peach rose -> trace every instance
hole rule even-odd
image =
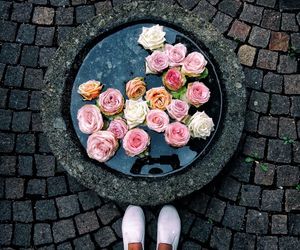
[[[84,100],[90,100],[94,99],[98,97],[103,86],[99,81],[94,80],[90,80],[80,85],[77,92],[82,96]]]
[[[128,131],[123,140],[123,147],[127,155],[133,157],[142,153],[146,150],[150,143],[150,138],[148,134],[142,129],[138,128],[134,128],[134,129]]]
[[[137,100],[143,96],[145,94],[146,90],[146,83],[144,82],[142,77],[137,77],[127,82],[126,87],[126,93],[129,99]]]
[[[168,144],[174,147],[182,147],[186,145],[189,141],[190,137],[190,134],[188,129],[187,126],[179,122],[173,122],[175,123],[170,123],[167,127],[165,131],[165,139]]]
[[[150,110],[146,118],[147,126],[151,129],[159,133],[165,131],[165,129],[169,123],[169,117],[164,111],[157,109],[153,109],[155,110]]]
[[[161,51],[154,51],[152,54],[146,57],[146,74],[156,74],[160,73],[169,66],[168,60],[169,61],[168,57],[166,53]]]
[[[110,122],[109,126],[107,130],[113,133],[117,139],[122,139],[128,131],[128,127],[125,121],[121,118],[118,118]]]
[[[98,104],[100,109],[102,113],[108,116],[111,116],[119,113],[123,110],[124,104],[124,99],[120,91],[116,89],[112,88],[108,88],[107,90],[101,93],[98,100]]]
[[[186,46],[180,43],[174,45],[166,44],[165,46],[165,50],[167,55],[169,59],[169,65],[172,67],[176,66],[180,66],[183,61],[185,58],[187,51],[187,50]]]
[[[188,55],[184,60],[182,64],[182,72],[186,75],[192,77],[196,77],[200,75],[205,69],[207,62],[202,54],[198,52],[193,52],[189,54]]]
[[[183,87],[186,81],[186,80],[185,76],[181,73],[179,68],[170,68],[163,76],[163,82],[164,86],[168,88],[169,90],[176,91]]]
[[[197,107],[205,103],[209,100],[210,96],[210,92],[208,88],[201,82],[192,82],[194,83],[189,83],[188,86],[186,94],[186,98],[188,102],[189,103]]]
[[[146,99],[149,103],[150,107],[153,109],[158,109],[165,110],[167,106],[171,103],[172,97],[170,93],[163,87],[157,87],[151,89],[146,92]]]
[[[89,136],[87,143],[87,153],[89,157],[96,160],[100,162],[104,162],[110,159],[115,153],[118,148],[118,142],[113,133],[109,131],[98,131]]]
[[[79,109],[77,114],[77,118],[79,126],[79,128],[83,133],[87,134],[91,134],[98,131],[102,129],[103,125],[103,119],[101,113],[99,109],[96,105],[88,104],[86,104]]]
[[[189,105],[184,101],[176,99],[174,101],[174,98],[169,106],[168,104],[167,110],[171,118],[175,119],[177,121],[182,121],[188,114],[189,109]]]

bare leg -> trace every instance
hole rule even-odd
[[[144,250],[142,248],[142,244],[140,243],[129,243],[128,246],[128,250]]]
[[[164,243],[159,243],[158,250],[172,250],[172,245]]]

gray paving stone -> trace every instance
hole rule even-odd
[[[290,74],[291,73],[296,73],[297,71],[297,60],[294,58],[288,55],[281,55],[280,54],[279,63],[277,67],[277,71],[280,73]]]
[[[286,236],[284,237],[280,237],[279,240],[279,250],[290,250],[297,249],[299,247],[300,243],[300,239],[296,237],[290,237]]]
[[[199,0],[178,0],[179,4],[184,8],[190,10],[192,9],[198,4]]]
[[[26,223],[34,221],[33,220],[32,204],[30,200],[26,200],[28,201],[15,201],[13,204],[13,220],[16,221],[22,222]]]
[[[17,23],[8,21],[0,20],[0,37],[1,41],[13,42],[15,39],[17,27]]]
[[[52,229],[54,241],[56,243],[64,241],[68,239],[76,237],[75,236],[75,230],[73,221],[71,219],[67,219],[65,220],[61,220],[53,223]]]
[[[214,249],[222,249],[227,250],[225,249],[230,249],[230,243],[232,234],[230,230],[225,228],[214,227],[213,230],[210,241],[210,246]]]
[[[18,159],[14,156],[0,156],[0,174],[2,175],[13,176],[15,174],[16,170],[16,159]]]
[[[108,224],[116,218],[120,216],[120,214],[119,210],[116,206],[116,205],[112,203],[108,203],[104,205],[99,209],[98,208],[97,213],[100,219],[102,224],[106,225]]]
[[[300,96],[293,96],[291,100],[292,102],[291,111],[291,115],[294,117],[300,117]]]
[[[46,177],[50,176],[54,176],[55,170],[55,159],[53,156],[47,155],[43,155],[35,154],[34,156],[35,164],[37,171],[37,176]],[[53,186],[51,180],[55,180],[56,179],[51,179],[50,181],[50,185]]]
[[[287,216],[285,215],[272,215],[272,220],[271,233],[274,234],[287,234]]]
[[[38,26],[35,40],[35,44],[37,45],[48,46],[52,46],[54,37],[55,29],[54,27],[42,27]]]
[[[3,43],[2,46],[0,54],[0,62],[10,64],[16,64],[18,61],[20,55],[21,49],[21,48],[20,44],[12,43]]]
[[[10,7],[11,9],[12,4],[9,2],[3,1],[1,5],[0,6],[0,19],[8,19],[9,17]]]
[[[30,110],[39,111],[40,109],[40,105],[42,97],[42,95],[41,91],[32,91],[31,93],[30,100],[30,104],[29,106]]]
[[[275,170],[275,166],[271,164],[267,164],[268,169],[266,170],[268,171],[262,171],[260,165],[256,165],[255,170],[255,175],[254,180],[255,184],[262,185],[264,185],[269,186],[273,184],[274,180]]]
[[[237,250],[254,250],[255,248],[255,243],[256,239],[255,235],[254,235],[243,233],[236,232],[234,236],[233,245],[232,249]]]
[[[72,193],[77,193],[81,191],[85,191],[87,189],[82,185],[73,177],[69,175],[67,175],[68,185],[69,188]],[[81,200],[83,200],[85,199],[81,197]],[[82,194],[81,195],[82,197]]]
[[[269,98],[269,94],[261,92],[256,91],[252,91],[249,103],[249,109],[253,110],[254,111],[263,113],[267,113],[268,107]]]
[[[224,0],[219,3],[218,8],[223,12],[233,17],[235,17],[236,16],[239,9],[241,5],[241,2],[237,0]]]
[[[24,68],[25,67],[19,66],[8,66],[6,71],[5,76],[4,84],[7,86],[17,87],[21,87],[23,78]]]
[[[222,181],[221,186],[219,191],[219,195],[230,200],[235,201],[239,192],[241,184],[237,181],[232,178],[228,177]]]
[[[262,18],[263,8],[258,6],[253,5],[245,3],[243,9],[243,10],[240,16],[240,19],[247,22],[252,23],[259,25]]]
[[[300,49],[300,33],[294,33],[292,34],[291,35],[291,47],[297,51],[299,51]]]
[[[285,143],[281,140],[271,139],[270,138],[268,148],[268,152],[267,159],[271,161],[279,162],[284,163],[290,163],[291,161],[291,155],[292,151],[291,144],[283,144]]]
[[[21,59],[20,64],[25,66],[32,67],[36,67],[37,65],[39,52],[39,48],[36,46],[24,46],[22,50]]]
[[[300,142],[298,141],[297,141],[293,143],[293,158],[294,162],[300,163],[300,153],[299,155],[300,151]]]
[[[76,225],[78,230],[79,234],[83,234],[94,231],[99,228],[99,224],[95,211],[90,211],[92,212],[88,212],[81,214],[77,215],[75,218]]]
[[[217,9],[206,1],[207,0],[200,0],[198,5],[193,9],[193,12],[197,15],[199,15],[203,17],[204,19],[209,20],[214,16],[217,11]]]
[[[71,216],[76,214],[80,212],[79,204],[77,195],[68,195],[70,196],[65,196],[57,198],[56,197],[56,202],[58,209],[59,217],[62,218]]]
[[[277,63],[278,59],[278,52],[276,52],[264,49],[260,49],[258,54],[257,63],[256,62],[257,67],[264,69],[271,70],[276,70]]]
[[[17,36],[16,39],[17,42],[25,44],[32,44],[34,42],[35,34],[36,30],[35,32],[36,27],[34,25],[28,24],[21,24],[18,30]]]
[[[238,206],[227,204],[224,217],[222,223],[224,226],[235,230],[238,231],[242,230],[243,228],[243,224],[246,212],[246,208],[241,206]]]
[[[300,208],[300,202],[299,204],[300,196],[300,192],[298,190],[292,189],[287,189],[285,193],[285,210],[288,212],[295,210],[299,210]]]
[[[122,229],[121,231],[122,223],[122,218],[119,218],[117,221],[112,224],[112,228],[117,236],[120,238],[122,238]],[[187,221],[183,220],[185,218],[180,217],[182,221],[186,221],[185,222]],[[182,228],[182,232],[185,233],[186,231]],[[184,225],[186,225],[190,223],[185,223]],[[182,222],[182,226],[183,226],[183,224]],[[189,226],[191,226],[190,224]]]
[[[33,225],[29,224],[16,223],[14,227],[13,244],[19,246],[25,247],[29,247],[30,246],[31,234],[32,226]]]
[[[249,182],[250,178],[251,170],[251,165],[245,162],[243,158],[237,158],[233,164],[233,167],[231,171],[231,176],[235,177],[238,181],[245,182]]]
[[[265,48],[268,45],[270,37],[270,31],[259,27],[258,26],[254,26],[251,31],[249,39],[249,43],[254,46]]]
[[[0,245],[5,246],[9,245],[11,241],[13,228],[11,224],[0,224]]]
[[[54,6],[63,6],[64,7],[69,5],[69,3],[70,5],[69,0],[50,0],[50,4]]]
[[[34,153],[35,151],[35,146],[36,142],[35,135],[33,134],[19,134],[17,135],[16,144],[16,152],[19,153]]]
[[[67,242],[57,245],[57,250],[73,250],[73,247],[70,242]]]
[[[300,94],[300,74],[297,74],[293,75],[285,75],[284,78],[284,90],[285,94],[289,94],[293,95],[296,94]]]
[[[278,248],[278,238],[275,236],[262,236],[257,238],[257,249],[262,250],[277,250]]]
[[[263,6],[267,7],[274,8],[276,3],[276,0],[257,0],[257,1],[256,3]]]
[[[18,158],[18,174],[22,176],[31,176],[33,171],[32,170],[33,161],[32,156],[24,156],[20,155]]]
[[[54,200],[37,200],[35,206],[35,216],[36,220],[41,221],[52,220],[56,220],[57,218],[57,213],[55,205]]]
[[[228,30],[229,26],[233,19],[229,16],[219,11],[214,18],[212,22],[213,25],[222,33],[223,33]]]
[[[12,217],[12,202],[7,200],[0,200],[0,221],[10,221]]]
[[[30,21],[30,17],[32,10],[32,4],[30,4],[25,2],[23,3],[14,3],[12,13],[12,17],[11,15],[12,20],[23,23],[29,22]]]
[[[287,96],[283,96],[274,94],[271,97],[271,107],[270,112],[271,114],[275,114],[279,115],[288,114],[289,112],[290,105],[290,101],[288,97]]]
[[[94,237],[97,243],[100,247],[106,247],[110,245],[111,244],[116,241],[116,238],[112,230],[109,226],[106,226],[100,229],[95,233],[94,232]]]
[[[256,138],[251,136],[247,136],[246,139],[244,146],[243,153],[246,155],[260,159],[261,159],[264,157],[264,153],[266,145],[266,139],[261,137],[260,138]]]
[[[191,230],[190,235],[191,238],[201,242],[203,243],[207,241],[209,238],[212,228],[212,224],[211,224],[207,221],[204,220],[200,218],[197,218]]]
[[[200,250],[202,249],[201,245],[196,243],[192,241],[187,241],[183,243],[182,250]]]
[[[88,234],[77,238],[73,241],[75,249],[80,250],[82,249],[91,250],[95,249],[95,246],[91,239],[90,235]]]
[[[226,208],[226,203],[222,201],[221,200],[216,198],[212,198],[208,206],[208,207],[206,215],[209,218],[215,221],[219,222],[221,221],[224,214],[225,206]]]
[[[297,139],[296,124],[295,120],[291,118],[280,117],[279,122],[279,138],[283,139],[285,138],[292,139],[296,140]]]
[[[67,188],[65,178],[64,176],[59,176],[55,177],[50,177],[47,179],[48,195],[50,197],[55,196],[62,195],[66,193],[67,193]]]
[[[25,72],[24,83],[24,87],[31,89],[41,89],[44,87],[43,78],[43,72],[41,69],[37,69],[27,68]],[[36,59],[37,61],[37,56]]]
[[[293,31],[297,32],[299,29],[298,25],[296,23],[296,17],[294,13],[282,13],[282,16],[281,29],[287,31]]]
[[[263,89],[268,92],[280,93],[282,92],[282,88],[283,78],[281,75],[275,74],[271,72],[269,72],[264,76],[263,83]]]
[[[34,231],[33,240],[35,245],[39,245],[46,244],[54,242],[53,241],[51,230],[51,228],[50,224],[44,223],[39,223],[34,225]]]
[[[262,27],[273,30],[279,30],[280,26],[281,17],[281,13],[280,12],[275,10],[265,9],[264,11],[262,20],[261,25]]]
[[[9,108],[15,109],[19,110],[27,108],[28,98],[29,94],[28,91],[18,90],[11,90],[10,94],[9,103]]]
[[[201,193],[197,193],[194,198],[189,205],[189,208],[195,212],[197,213],[204,214],[205,214],[208,203],[210,199],[210,197],[204,193],[202,191]]]
[[[85,6],[79,6],[75,8],[76,22],[78,23],[82,23],[86,21],[88,19],[92,18],[95,14],[95,7],[92,5],[89,5]]]
[[[0,108],[5,108],[6,106],[6,102],[8,98],[8,89],[6,89],[0,88]]]
[[[270,116],[261,116],[259,122],[259,128],[258,130],[259,134],[264,135],[270,137],[276,137],[277,135],[278,122],[278,118]]]
[[[14,147],[15,137],[15,135],[11,133],[1,133],[0,131],[0,152],[8,153],[13,151]]]
[[[48,66],[51,59],[55,53],[56,52],[56,48],[42,48],[40,49],[39,60],[39,66],[42,67],[46,67]]]
[[[46,181],[43,179],[30,179],[28,182],[26,192],[26,194],[32,195],[36,195],[45,196],[46,194]]]
[[[265,212],[261,212],[254,210],[248,210],[247,217],[246,232],[249,233],[263,234],[267,234],[268,228],[268,214]]]
[[[289,223],[288,225],[290,234],[297,236],[299,236],[300,234],[300,214],[296,214],[290,213],[289,216]]]
[[[6,177],[5,182],[6,198],[9,199],[15,199],[22,198],[24,194],[24,179],[22,178],[7,178]]]
[[[245,130],[249,132],[257,132],[258,123],[259,115],[258,113],[251,111],[248,110],[246,114],[246,118],[247,117],[245,121]]]
[[[262,194],[262,198],[261,209],[268,212],[271,211],[276,211],[278,212],[282,211],[282,206],[284,191],[282,190],[263,190]]]
[[[86,192],[82,192],[78,193],[78,197],[81,204],[84,210],[88,210],[92,208],[99,207],[100,207],[102,203],[98,195],[93,191],[84,191]]]
[[[26,111],[22,111],[20,112],[15,112],[13,113],[12,126],[12,130],[15,132],[28,132],[30,129],[31,116],[31,112]]]
[[[261,189],[259,186],[251,185],[242,185],[241,192],[241,196],[240,200],[239,205],[251,207],[259,207],[259,201],[260,197]]]
[[[263,73],[263,71],[258,69],[253,69],[246,67],[244,67],[244,71],[245,77],[246,86],[253,89],[260,90],[262,85]]]

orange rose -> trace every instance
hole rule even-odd
[[[84,100],[89,100],[89,101],[98,97],[102,88],[103,88],[103,85],[99,82],[95,80],[90,80],[85,83],[81,84],[78,89],[78,93],[82,96]]]
[[[146,99],[152,109],[158,109],[165,110],[170,103],[171,103],[172,97],[170,93],[163,87],[157,87],[151,89],[146,92]]]
[[[126,87],[126,93],[129,99],[137,100],[143,96],[145,94],[146,90],[146,83],[144,82],[142,77],[137,77],[127,82]]]

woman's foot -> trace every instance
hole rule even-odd
[[[160,250],[177,250],[180,235],[181,227],[181,222],[177,211],[174,206],[168,205],[166,205],[161,209],[158,220],[157,241],[157,249]]]
[[[145,219],[143,211],[140,206],[136,206],[132,205],[128,206],[125,212],[122,223],[122,232],[123,238],[124,250],[143,250],[144,248],[145,223]]]

